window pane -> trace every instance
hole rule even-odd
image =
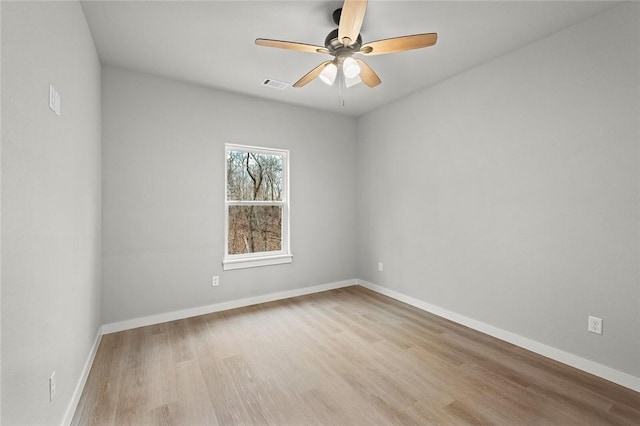
[[[235,201],[249,201],[253,200],[266,201],[281,201],[283,193],[282,172],[283,156],[251,152],[235,151],[231,150],[227,152],[227,199]]]
[[[236,254],[275,251],[281,251],[281,240],[282,206],[229,206],[229,219],[228,251],[229,255]]]

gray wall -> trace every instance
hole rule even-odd
[[[280,291],[356,278],[356,181],[355,160],[356,126],[355,119],[203,88],[121,69],[105,67],[103,71],[103,232],[103,323],[109,323]],[[224,146],[226,142],[286,149],[290,150],[292,264],[222,272],[224,238]],[[219,275],[222,283],[216,289],[210,286],[212,275]]]
[[[0,169],[0,425],[2,422],[2,272],[2,228],[1,224],[2,214],[2,179],[1,166]],[[0,98],[0,167],[2,162],[2,136],[1,132],[2,126],[2,103]],[[2,92],[2,73],[1,60],[2,32],[0,27],[0,96]],[[0,25],[2,21],[2,2],[0,2]]]
[[[0,425],[2,422],[2,272],[2,227],[0,224]],[[0,166],[2,161],[2,136],[1,132],[2,126],[2,103],[0,98]],[[0,168],[0,223],[1,225],[2,209],[2,179],[1,166]],[[2,92],[2,67],[0,66],[0,96]],[[1,65],[1,60],[2,32],[0,27],[0,63]],[[2,21],[2,2],[0,2],[0,25]]]
[[[100,326],[100,219],[101,215],[100,86],[100,64],[80,5],[76,2],[3,2],[2,9],[2,284],[2,424],[60,424]],[[61,95],[62,116],[56,117],[48,107],[49,83],[56,87]],[[57,380],[57,397],[49,403],[48,379],[55,369]]]
[[[640,64],[639,34],[640,4],[635,2],[614,9],[358,119],[358,161],[359,277],[435,305],[640,377],[640,361],[639,195]],[[604,318],[604,336],[586,332],[588,314]],[[377,261],[384,262],[384,272],[377,272]]]

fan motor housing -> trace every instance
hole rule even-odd
[[[328,34],[325,40],[325,46],[331,54],[337,57],[347,57],[359,52],[362,45],[362,39],[359,33],[356,41],[349,46],[345,46],[338,38],[338,29],[336,29]],[[335,24],[339,26],[342,10],[342,8],[338,8],[333,12],[332,17]]]
[[[352,44],[346,47],[338,38],[338,29],[335,29],[326,36],[325,42],[325,46],[333,56],[350,56],[355,53],[359,52],[362,45],[362,39],[360,35],[358,35],[357,40]]]

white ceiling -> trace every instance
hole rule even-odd
[[[330,56],[255,46],[255,38],[268,38],[322,45],[327,34],[335,28],[330,15],[343,3],[339,1],[263,1],[83,1],[82,5],[102,63],[263,98],[357,116],[474,67],[616,6],[616,1],[393,1],[370,0],[361,33],[364,42],[416,33],[437,32],[439,37],[436,45],[430,48],[365,58],[367,62],[380,76],[383,84],[372,89],[361,84],[344,91],[345,106],[338,105],[338,89],[316,80],[302,88],[273,89],[259,84],[266,78],[292,83]]]

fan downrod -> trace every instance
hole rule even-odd
[[[342,8],[339,8],[335,10],[332,15],[333,23],[334,21],[335,25],[339,25],[342,11]]]

